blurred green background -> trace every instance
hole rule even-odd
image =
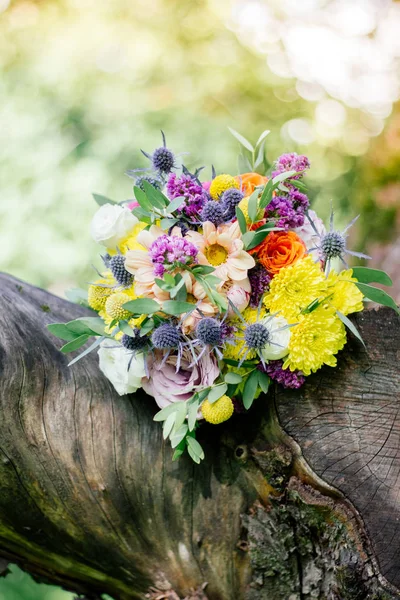
[[[184,163],[194,166],[214,164],[218,171],[236,173],[238,145],[226,129],[230,125],[254,141],[263,129],[271,129],[266,150],[269,162],[286,150],[308,154],[313,167],[307,177],[314,208],[326,218],[333,200],[339,224],[344,224],[360,211],[361,217],[352,231],[352,245],[372,255],[372,263],[395,275],[400,259],[400,177],[400,3],[389,0],[143,0],[0,0],[0,132],[0,269],[61,295],[66,288],[82,285],[91,278],[91,263],[101,264],[87,229],[96,206],[90,196],[95,191],[119,201],[131,197],[132,186],[124,171],[146,164],[139,148],[150,151],[160,143],[160,128],[165,131],[169,146],[176,152],[188,152]],[[15,567],[10,575],[0,581],[0,600],[65,600],[73,596],[60,590],[33,583]],[[400,300],[400,277],[393,292]]]

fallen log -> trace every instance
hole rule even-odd
[[[372,310],[356,316],[354,320],[367,345],[366,351],[357,340],[350,340],[336,370],[327,368],[308,379],[303,389],[295,391],[273,390],[258,400],[249,415],[240,415],[219,426],[202,425],[198,433],[207,458],[199,467],[186,457],[172,463],[170,448],[162,440],[161,427],[152,420],[157,408],[153,400],[142,392],[120,398],[99,370],[95,352],[68,369],[68,359],[56,350],[61,343],[44,328],[47,323],[69,321],[89,311],[3,274],[0,278],[0,556],[17,563],[40,580],[54,583],[93,599],[106,592],[116,600],[153,599],[227,600],[390,599],[400,597],[400,462],[399,375],[400,319],[389,309]]]

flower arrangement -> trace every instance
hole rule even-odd
[[[169,438],[176,458],[186,451],[197,464],[204,458],[204,452],[195,435],[202,420],[217,425],[231,418],[235,412],[243,414],[262,392],[267,393],[271,380],[287,388],[299,388],[308,376],[325,365],[336,367],[338,353],[346,344],[346,327],[362,342],[358,332],[348,315],[362,310],[364,300],[368,299],[398,309],[393,298],[370,283],[392,284],[385,272],[363,267],[347,268],[346,255],[369,258],[347,248],[347,231],[354,221],[342,232],[335,230],[332,213],[328,231],[310,206],[304,177],[310,166],[308,158],[292,153],[279,156],[268,177],[255,172],[264,162],[264,145],[268,132],[263,133],[255,146],[232,130],[244,148],[241,159],[248,172],[236,175],[212,173],[211,181],[200,181],[201,168],[192,173],[184,166],[178,167],[177,158],[165,143],[151,154],[143,152],[150,162],[150,169],[129,171],[128,175],[133,178],[135,199],[118,204],[102,196],[93,195],[100,206],[91,223],[91,235],[104,249],[103,268],[86,292],[75,290],[69,297],[89,306],[98,315],[76,319],[70,323],[49,325],[50,332],[67,342],[61,352],[76,351],[94,335],[96,340],[72,361],[71,365],[94,349],[98,349],[100,368],[121,396],[141,388],[154,398],[160,409],[154,419],[163,422],[163,438]]]

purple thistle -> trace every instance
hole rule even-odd
[[[272,380],[286,388],[298,389],[305,383],[305,377],[299,370],[291,371],[288,369],[285,370],[282,368],[283,364],[283,360],[274,360],[265,365],[259,364],[257,368],[270,376]]]
[[[154,274],[159,277],[163,276],[165,271],[172,267],[179,267],[179,265],[189,265],[197,262],[198,249],[190,242],[183,238],[175,236],[162,235],[151,244],[149,251],[149,255],[154,265]]]
[[[264,267],[260,264],[255,266],[255,267],[248,271],[248,275],[251,287],[251,294],[249,303],[250,307],[257,308],[264,293],[264,292],[268,290],[271,277]]]
[[[184,174],[178,177],[175,173],[171,173],[168,178],[167,185],[167,195],[172,200],[177,197],[181,196],[185,198],[185,202],[177,210],[184,213],[187,217],[192,218],[198,216],[206,202],[211,198],[195,177],[188,174]]]
[[[272,173],[272,178],[286,171],[290,171],[303,172],[310,167],[310,163],[308,158],[304,155],[299,155],[296,153],[287,153],[280,156],[277,160],[275,164],[276,169]],[[295,176],[291,179],[300,179],[303,173],[300,174]]]

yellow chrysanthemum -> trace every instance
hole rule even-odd
[[[245,197],[239,202],[238,206],[242,212],[245,218],[248,225],[250,225],[252,221],[251,220],[249,216],[248,210],[248,206],[250,197]],[[264,213],[263,209],[259,209],[257,214],[256,221],[263,219]]]
[[[231,399],[228,396],[224,395],[212,404],[210,404],[207,398],[201,405],[201,411],[205,420],[212,424],[219,424],[229,419],[232,415],[234,411],[234,407]]]
[[[278,312],[290,322],[296,321],[302,309],[306,308],[310,303],[317,299],[328,295],[328,289],[327,282],[319,264],[315,262],[309,254],[292,265],[282,268],[274,277],[271,282],[269,291],[265,296],[263,302],[272,314]]]
[[[137,237],[141,231],[147,227],[146,223],[138,222],[133,228],[118,244],[118,248],[121,253],[125,255],[128,250],[146,250],[146,248],[137,242]],[[111,255],[115,255],[117,252],[116,250],[108,249],[108,253]]]
[[[126,320],[131,316],[131,313],[127,310],[123,308],[123,305],[131,300],[131,296],[124,292],[118,292],[111,295],[107,300],[105,306],[105,310],[107,314],[111,319]]]
[[[232,344],[226,344],[223,353],[224,358],[240,361],[243,357],[244,353],[248,350],[241,334],[241,337],[235,337]],[[243,319],[248,323],[255,323],[258,319],[258,309],[249,307],[242,312]],[[234,318],[229,320],[229,324],[239,328],[243,322],[237,316]],[[248,360],[255,358],[256,354],[255,350],[250,350],[247,355]],[[260,320],[265,316],[266,312],[265,308],[263,306],[260,311],[259,318]]]
[[[222,174],[217,176],[212,180],[209,191],[211,196],[214,200],[219,200],[220,196],[228,189],[233,188],[239,189],[239,184],[237,180],[233,176],[226,174]]]
[[[95,281],[94,284],[90,285],[88,291],[88,302],[90,307],[94,310],[98,312],[104,309],[107,300],[109,296],[113,294],[116,291],[111,287],[102,287],[103,285],[107,286],[111,286],[115,285],[115,281],[111,273],[103,273],[104,277],[103,277]]]
[[[335,367],[337,363],[336,355],[338,351],[342,349],[346,342],[346,333],[344,325],[336,315],[335,308],[326,304],[320,306],[312,312],[308,314],[299,316],[299,323],[291,329],[291,336],[289,346],[289,353],[283,365],[284,369],[289,368],[291,371],[298,370],[302,371],[305,375],[309,375],[321,368],[324,364]]]
[[[328,294],[334,294],[329,299],[330,304],[333,306],[343,314],[347,315],[354,312],[358,312],[363,310],[363,294],[353,282],[357,282],[356,278],[352,277],[353,273],[352,269],[340,272],[339,274],[334,271],[331,271],[327,279],[328,287]]]

